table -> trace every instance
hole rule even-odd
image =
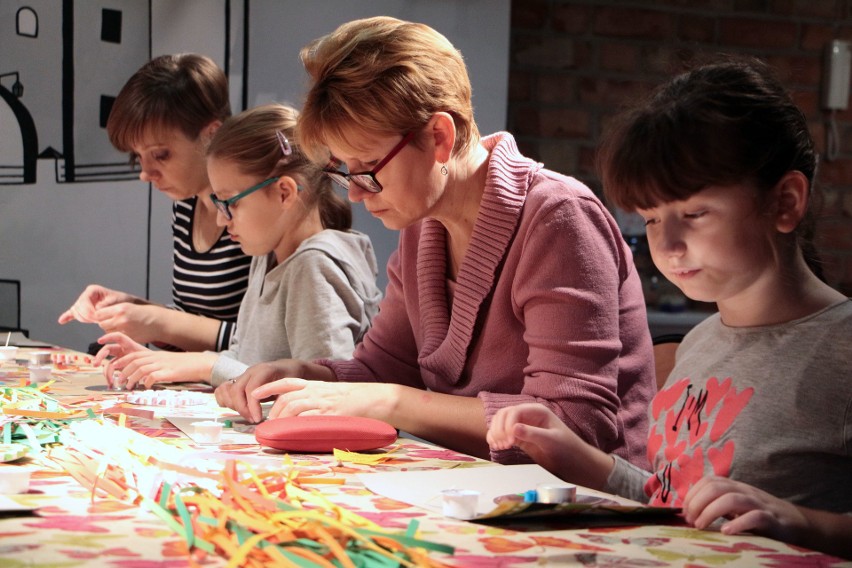
[[[454,546],[454,553],[429,552],[428,557],[437,566],[531,566],[554,565],[614,566],[776,566],[793,565],[848,566],[852,563],[764,538],[752,536],[726,536],[714,531],[699,531],[681,524],[616,527],[581,527],[554,529],[543,526],[522,530],[456,520],[367,491],[357,474],[379,471],[418,471],[454,468],[478,468],[487,476],[488,468],[504,467],[417,440],[400,438],[390,460],[375,466],[340,461],[331,455],[271,456],[257,445],[204,449],[164,419],[130,416],[125,425],[182,452],[210,459],[278,460],[283,468],[287,460],[319,478],[343,480],[341,484],[317,484],[318,491],[332,502],[389,530],[404,532],[416,521],[420,540]],[[133,503],[110,498],[92,498],[92,493],[42,455],[26,460],[37,468],[28,493],[20,498],[39,506],[38,515],[0,516],[0,566],[99,566],[134,567],[223,566],[228,561],[220,556],[191,554],[185,539],[173,532],[160,517]],[[87,395],[110,397],[112,393],[92,390],[104,380],[95,369],[73,365],[60,366],[50,392],[56,399],[68,401]],[[0,363],[0,380],[15,381],[10,363]],[[57,348],[52,351],[72,357],[75,353]]]

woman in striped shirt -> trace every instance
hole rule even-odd
[[[144,65],[128,80],[115,100],[107,125],[110,141],[118,149],[129,154],[141,166],[140,179],[153,185],[174,201],[172,222],[174,245],[173,306],[162,306],[130,294],[95,284],[88,286],[72,306],[58,318],[61,325],[73,320],[97,324],[106,332],[120,331],[139,342],[185,350],[226,349],[234,332],[238,310],[247,286],[250,259],[216,222],[216,210],[210,199],[211,189],[206,170],[205,149],[216,130],[231,113],[227,80],[222,70],[209,58],[195,54],[177,54],[157,57]]]

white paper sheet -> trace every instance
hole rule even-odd
[[[367,488],[377,494],[391,498],[441,514],[443,510],[441,491],[449,489],[466,489],[480,491],[476,514],[486,514],[495,508],[495,498],[510,494],[517,494],[536,488],[539,484],[548,483],[560,484],[564,482],[537,464],[529,464],[505,466],[494,464],[485,466],[427,471],[413,471],[361,474],[357,476]]]

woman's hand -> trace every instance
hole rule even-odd
[[[543,404],[526,403],[503,408],[492,417],[486,439],[492,450],[505,450],[515,446],[523,451],[544,468],[567,481],[595,489],[599,489],[604,486],[613,466],[613,457],[587,443]]]
[[[217,354],[201,353],[174,353],[162,351],[153,351],[134,341],[122,333],[110,333],[99,338],[98,342],[104,346],[97,354],[94,360],[94,365],[99,365],[109,356],[114,356],[105,367],[104,372],[108,384],[112,387],[114,374],[118,372],[127,389],[132,389],[141,384],[148,388],[159,382],[207,382]]]
[[[272,418],[305,415],[339,415],[368,417],[387,420],[387,415],[382,409],[386,408],[394,385],[379,383],[350,383],[330,382],[287,377],[261,386],[249,394],[258,401],[278,396],[267,417]]]
[[[98,285],[93,284],[86,287],[79,297],[70,308],[59,316],[58,323],[64,324],[74,320],[84,323],[98,323],[97,311],[102,308],[121,303],[142,301],[138,298],[123,292],[117,291]]]
[[[105,307],[99,308],[95,313],[96,322],[105,333],[121,332],[139,343],[151,343],[164,340],[160,322],[163,315],[167,316],[174,311],[162,306],[151,304],[139,304],[127,302],[122,302]]]
[[[786,542],[795,542],[808,528],[808,520],[798,507],[791,503],[773,496],[753,486],[727,478],[715,476],[709,476],[703,478],[692,487],[684,498],[683,507],[685,517],[688,522],[701,529],[705,528],[720,517],[730,519],[721,526],[721,531],[725,534],[735,534],[748,531]]]
[[[262,363],[251,366],[239,377],[220,385],[215,392],[217,403],[221,406],[233,409],[246,419],[254,423],[259,423],[263,417],[260,403],[267,397],[257,398],[250,395],[258,387],[285,377],[306,377],[318,380],[335,381],[335,375],[329,368],[293,359],[283,359],[275,361]]]

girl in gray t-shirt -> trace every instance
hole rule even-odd
[[[645,471],[589,445],[541,405],[522,405],[504,409],[493,418],[487,438],[493,450],[516,446],[567,481],[658,505],[682,507],[687,521],[702,529],[723,516],[722,533],[750,531],[844,556],[852,556],[852,516],[841,514],[852,511],[852,340],[852,301],[822,281],[811,242],[813,186],[817,157],[804,116],[766,65],[756,61],[729,61],[700,67],[677,77],[656,91],[651,98],[616,122],[599,152],[604,191],[613,203],[644,217],[651,256],[662,274],[693,300],[716,303],[719,311],[690,331],[678,349],[674,368],[649,408],[648,456],[653,471]]]

